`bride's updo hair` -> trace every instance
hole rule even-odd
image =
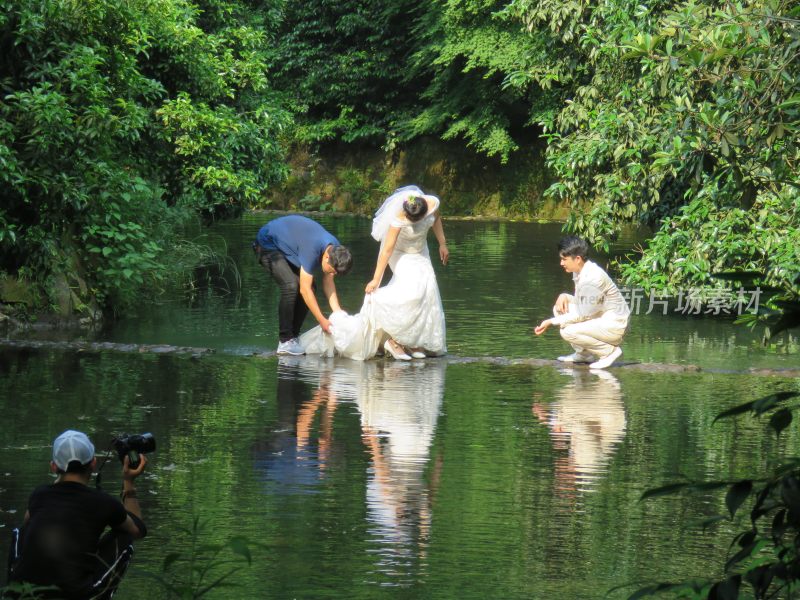
[[[409,221],[416,222],[422,219],[427,214],[428,206],[426,199],[421,196],[410,195],[403,203],[403,211]]]

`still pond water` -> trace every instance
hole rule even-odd
[[[193,519],[203,521],[202,540],[217,544],[239,535],[251,541],[252,561],[235,574],[236,587],[211,591],[210,598],[623,598],[642,583],[719,575],[734,524],[703,534],[692,523],[725,510],[719,495],[681,496],[638,502],[644,490],[679,478],[734,478],[752,475],[774,453],[797,453],[800,443],[795,429],[777,444],[751,419],[712,423],[715,414],[730,406],[779,389],[799,389],[797,380],[742,374],[747,367],[794,367],[798,354],[760,347],[755,336],[728,321],[647,310],[646,300],[625,343],[625,361],[700,365],[702,373],[648,373],[622,367],[598,375],[587,370],[514,364],[514,359],[553,357],[567,350],[555,331],[535,339],[530,328],[548,314],[556,292],[571,288],[570,278],[559,270],[555,249],[559,226],[509,223],[446,222],[452,263],[436,267],[448,321],[449,357],[408,363],[252,356],[275,349],[277,292],[255,263],[248,244],[267,214],[216,225],[214,234],[225,241],[242,280],[227,293],[218,286],[160,304],[104,333],[101,339],[118,342],[213,347],[217,353],[197,359],[171,355],[0,350],[0,559],[5,560],[10,528],[20,523],[29,491],[46,480],[51,440],[66,427],[86,430],[101,449],[115,433],[152,431],[159,443],[139,487],[150,536],[138,544],[134,563],[117,597],[123,600],[166,597],[163,586],[151,577],[173,552],[188,557]],[[326,216],[319,220],[354,250],[357,262],[352,273],[337,282],[343,306],[357,311],[377,253],[366,219]],[[119,487],[119,465],[111,461],[102,474],[106,490]],[[624,252],[634,240],[622,240],[614,252]]]

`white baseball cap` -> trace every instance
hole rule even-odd
[[[73,430],[67,430],[58,436],[53,443],[53,461],[60,470],[66,471],[70,462],[77,461],[84,465],[89,463],[95,457],[95,450],[93,445],[89,439],[84,433]]]

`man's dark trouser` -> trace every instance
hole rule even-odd
[[[279,251],[261,250],[260,255],[260,261],[265,270],[269,273],[277,283],[280,290],[279,315],[279,338],[282,343],[299,336],[300,330],[309,310],[300,293],[299,279],[300,269],[288,262],[283,254]],[[312,289],[316,288],[313,283]]]
[[[91,589],[86,591],[86,598],[92,600],[107,600],[113,597],[130,563],[133,553],[132,537],[126,533],[115,531],[109,531],[99,539],[97,556],[99,560],[94,583]],[[8,560],[8,583],[12,582],[12,569],[20,557],[20,530],[16,528],[12,531],[12,537]],[[42,596],[47,598],[47,591]]]

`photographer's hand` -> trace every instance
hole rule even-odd
[[[138,467],[134,469],[130,467],[129,457],[125,456],[123,463],[123,481],[122,502],[125,509],[132,514],[141,519],[142,515],[137,496],[134,480],[144,471],[147,462],[146,455],[140,455]],[[131,523],[138,533],[139,529]],[[133,537],[141,537],[141,535],[136,535]]]
[[[129,483],[132,485],[134,480],[144,471],[147,460],[145,455],[141,454],[139,457],[139,465],[135,468],[131,468],[130,465],[129,457],[125,456],[123,463],[123,474],[124,486]]]

